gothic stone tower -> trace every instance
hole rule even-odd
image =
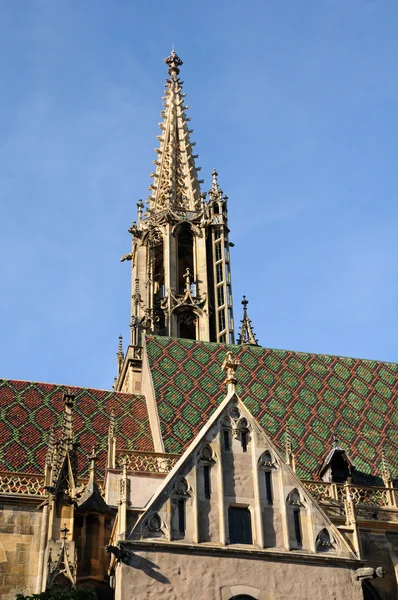
[[[155,171],[150,174],[153,180],[146,207],[141,199],[137,205],[138,217],[129,230],[133,237],[131,253],[124,255],[121,260],[132,260],[131,341],[125,357],[121,347],[118,353],[119,372],[115,386],[118,390],[139,391],[125,381],[128,370],[138,372],[144,333],[159,335],[234,344],[234,334],[231,277],[229,252],[227,198],[218,185],[216,170],[212,174],[212,185],[207,198],[200,190],[199,169],[195,164],[194,143],[189,140],[192,132],[188,127],[182,82],[178,76],[182,61],[174,51],[165,61],[168,67],[161,123]]]

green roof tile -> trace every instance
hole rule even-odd
[[[330,448],[333,431],[337,432],[340,445],[346,448],[357,469],[369,474],[377,474],[381,459],[382,445],[386,450],[395,477],[398,473],[398,365],[357,359],[274,350],[257,347],[225,345],[149,336],[146,345],[159,411],[166,452],[180,452],[205,423],[226,393],[221,367],[228,349],[241,361],[237,371],[237,391],[245,404],[279,446],[283,447],[284,432],[288,423],[296,458],[297,473],[310,479],[319,465],[320,460]]]

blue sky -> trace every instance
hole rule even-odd
[[[29,0],[0,3],[0,60],[1,66],[0,135],[0,258],[1,280],[0,309],[0,377],[110,388],[115,372],[118,333],[128,338],[130,282],[130,265],[118,261],[131,245],[127,230],[136,214],[136,201],[148,194],[166,66],[162,62],[173,44],[185,63],[181,72],[205,186],[209,189],[211,168],[217,167],[221,187],[229,197],[235,318],[239,324],[242,293],[250,299],[249,310],[261,346],[398,361],[397,336],[398,275],[396,242],[398,230],[397,198],[398,80],[396,76],[398,4],[393,0],[278,0],[183,3],[89,0]]]

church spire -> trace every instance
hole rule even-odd
[[[184,103],[185,94],[181,92],[183,83],[179,78],[179,67],[184,63],[173,50],[170,56],[163,60],[167,64],[170,78],[166,79],[166,87],[163,105],[164,109],[161,113],[163,120],[159,125],[162,132],[158,137],[160,144],[156,151],[159,157],[154,162],[157,170],[150,174],[154,181],[150,186],[151,193],[149,197],[150,211],[159,212],[165,210],[175,209],[197,211],[201,209],[201,203],[200,182],[197,175],[200,169],[195,166],[195,157],[192,150],[194,143],[189,140],[192,132],[188,126],[189,119],[184,112],[189,108]]]
[[[131,309],[131,331],[130,344],[124,353],[118,352],[119,372],[114,389],[131,392],[140,390],[143,340],[146,334],[150,334],[222,343],[234,343],[234,330],[227,198],[219,187],[216,172],[212,174],[212,187],[206,202],[206,194],[201,194],[198,174],[190,134],[182,84],[179,73],[182,61],[174,50],[165,60],[168,68],[162,115],[160,142],[157,152],[156,169],[151,175],[153,179],[147,208],[140,199],[137,205],[137,220],[131,225],[132,245],[131,251],[123,255],[122,261],[130,261],[132,270]]]
[[[243,296],[242,304],[243,306],[243,318],[241,321],[241,326],[238,338],[237,343],[241,345],[254,345],[259,346],[258,342],[255,336],[251,321],[248,316],[247,311],[248,300],[246,300],[246,296]]]

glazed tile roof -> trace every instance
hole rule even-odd
[[[237,391],[242,400],[279,447],[283,449],[286,426],[288,425],[296,459],[297,474],[304,479],[310,479],[331,447],[332,431],[336,432],[340,444],[348,453],[359,473],[368,475],[380,473],[382,446],[385,451],[394,477],[398,476],[398,365],[373,361],[268,349],[250,346],[235,346],[153,336],[147,336],[146,348],[153,379],[162,433],[166,452],[182,452],[202,426],[225,395],[224,374],[220,369],[228,349],[241,360],[236,375],[238,380]]]
[[[20,381],[0,380],[0,471],[15,471],[29,473],[43,473],[47,444],[51,426],[56,425],[58,434],[64,408],[62,397],[68,386]],[[115,413],[115,427],[117,438],[117,446],[133,450],[152,451],[153,447],[145,399],[141,396],[101,390],[71,387],[71,392],[75,394],[73,413],[73,432],[80,444],[79,453],[79,474],[83,476],[88,468],[87,456],[95,444],[99,450],[99,468],[104,467],[111,408]]]

